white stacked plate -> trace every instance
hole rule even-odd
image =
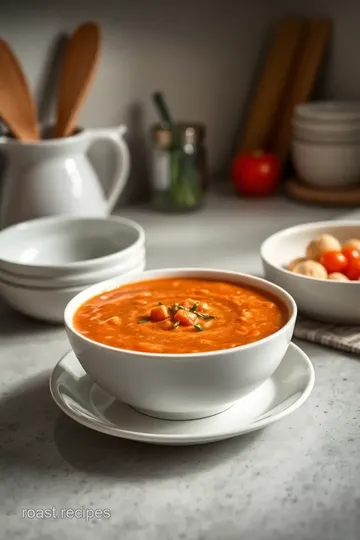
[[[0,293],[10,306],[28,316],[54,323],[63,322],[63,314],[66,305],[76,294],[95,283],[123,275],[142,272],[146,267],[145,234],[141,226],[130,220],[118,217],[98,218],[77,218],[60,216],[33,220],[10,227],[0,232]]]
[[[298,177],[310,185],[321,188],[339,188],[350,187],[360,183],[360,103],[321,101],[298,105],[294,110],[292,125],[293,132],[292,151],[293,163]]]

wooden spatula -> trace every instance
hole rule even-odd
[[[0,39],[0,116],[5,122],[16,137],[21,141],[28,142],[39,140],[39,130],[35,103],[31,95],[27,81],[18,60],[8,44],[4,40]]]
[[[270,134],[276,116],[277,110],[283,95],[288,75],[294,61],[296,50],[305,28],[305,19],[301,17],[284,17],[277,25],[272,41],[269,46],[263,69],[255,90],[245,125],[242,139],[240,143],[239,151],[248,151],[267,148]]]
[[[99,58],[101,38],[99,25],[91,22],[87,22],[82,24],[75,30],[68,43],[65,50],[65,54],[60,75],[60,85],[57,104],[57,112],[54,130],[54,137],[65,137],[70,135],[76,126],[77,118],[81,107],[90,88],[91,83],[94,77]]]
[[[311,95],[331,37],[332,31],[332,21],[329,19],[320,19],[318,20],[309,20],[307,24],[304,42],[302,47],[298,53],[296,68],[286,92],[285,99],[282,105],[273,135],[270,149],[277,154],[283,164],[291,148],[292,130],[291,123],[294,107],[301,103],[307,102]]]

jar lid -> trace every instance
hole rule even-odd
[[[206,131],[204,124],[193,122],[180,122],[176,124],[176,125],[181,137],[181,142],[184,144],[195,144],[202,143],[205,137]],[[172,142],[173,136],[172,132],[169,128],[161,124],[157,124],[152,127],[152,132],[154,139],[159,146],[169,146]]]

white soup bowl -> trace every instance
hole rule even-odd
[[[0,231],[0,269],[19,275],[30,277],[55,278],[69,276],[78,276],[85,273],[105,270],[111,267],[126,264],[129,258],[145,247],[145,233],[141,226],[131,220],[119,217],[95,218],[57,216],[32,220],[9,227]]]
[[[324,189],[331,188],[349,187],[360,183],[360,142],[339,144],[335,143],[318,143],[310,142],[294,139],[292,142],[292,158],[294,166],[299,177],[304,180],[307,184]]]
[[[0,268],[0,279],[10,283],[14,285],[18,285],[22,287],[39,288],[54,289],[73,287],[79,286],[84,288],[93,284],[125,274],[136,271],[145,264],[146,256],[146,252],[144,247],[129,257],[126,262],[118,265],[112,265],[104,269],[82,274],[78,274],[52,278],[25,276],[6,271]]]
[[[313,101],[297,105],[294,109],[293,118],[303,121],[323,123],[329,126],[334,125],[348,125],[355,122],[355,123],[360,121],[360,102],[350,102],[332,101]]]
[[[329,126],[323,123],[315,122],[306,122],[294,120],[292,122],[292,132],[293,138],[306,142],[324,144],[322,143],[338,144],[351,143],[360,143],[360,121],[343,126],[344,125],[336,126]]]
[[[79,294],[69,302],[64,315],[66,331],[73,350],[83,368],[98,385],[117,399],[150,416],[168,419],[193,419],[211,416],[227,409],[237,400],[259,386],[269,378],[277,368],[286,352],[293,334],[297,309],[294,300],[282,289],[262,279],[238,273],[218,270],[194,269],[163,269],[143,272],[137,275],[125,276],[100,283],[87,289]],[[272,295],[287,307],[289,314],[289,319],[283,327],[272,335],[253,343],[235,348],[201,353],[179,354],[163,354],[147,353],[116,348],[93,341],[75,329],[73,319],[78,308],[95,295],[114,289],[126,283],[167,277],[184,278],[188,277],[229,281],[236,284],[253,287]]]
[[[0,294],[10,307],[25,315],[43,321],[56,324],[63,324],[64,318],[64,310],[69,301],[75,296],[89,286],[84,284],[70,287],[47,288],[41,287],[26,287],[10,281],[6,281],[1,276],[0,281]],[[142,272],[145,268],[145,258],[130,271],[126,275]]]

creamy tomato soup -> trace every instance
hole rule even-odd
[[[94,341],[118,348],[153,353],[195,353],[232,348],[259,340],[272,334],[284,326],[288,319],[287,308],[276,299],[258,290],[226,282],[200,279],[176,278],[163,278],[126,284],[112,291],[108,291],[85,302],[76,312],[74,318],[75,329],[83,335]]]

